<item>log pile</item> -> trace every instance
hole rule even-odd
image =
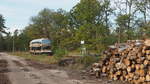
[[[106,74],[107,77],[113,80],[118,80],[131,82],[129,83],[134,84],[150,84],[150,40],[145,40],[147,41],[128,41],[127,43],[123,44],[117,44],[114,46],[110,46],[108,50],[104,52],[104,57],[102,61],[99,62],[101,63],[94,63],[93,66],[92,71],[96,73],[96,76],[99,76],[103,74]]]

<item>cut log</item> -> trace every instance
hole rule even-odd
[[[116,48],[111,48],[107,50],[104,54],[105,58],[100,62],[99,63],[101,63],[101,67],[92,66],[100,69],[96,69],[100,72],[98,73],[103,73],[107,74],[107,75],[110,79],[115,80],[127,81],[132,84],[150,84],[150,39],[146,41],[140,41],[141,43],[135,40],[131,40],[126,43],[122,44],[116,44],[114,47]],[[96,64],[98,65],[100,64]]]

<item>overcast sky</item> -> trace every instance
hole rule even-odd
[[[1,13],[4,17],[6,21],[6,26],[10,28],[9,31],[13,32],[16,29],[20,29],[18,30],[25,28],[23,27],[27,26],[30,21],[30,17],[37,15],[39,11],[43,9],[43,8],[47,8],[56,10],[60,8],[64,9],[64,10],[68,11],[80,1],[78,0],[1,0],[0,3],[0,15]]]

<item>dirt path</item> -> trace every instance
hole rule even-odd
[[[98,84],[99,83],[92,80],[88,81],[90,80],[84,80],[70,79],[70,78],[66,71],[57,69],[50,69],[50,67],[42,69],[39,69],[33,66],[32,65],[31,67],[32,63],[30,65],[25,59],[14,56],[11,56],[5,53],[0,53],[0,59],[2,59],[8,62],[8,68],[9,72],[7,72],[7,75],[10,81],[11,81],[11,84]],[[4,84],[10,84],[10,83],[1,83]],[[40,64],[35,64],[33,63],[34,65],[38,65]]]
[[[32,60],[26,60],[26,59],[15,56],[11,56],[5,53],[0,53],[0,84],[129,84],[127,83],[126,83],[118,81],[113,81],[106,79],[108,78],[99,79],[93,78],[90,76],[85,76],[86,75],[85,73],[83,77],[82,74],[83,73],[79,73],[73,70],[67,70],[58,68],[58,66],[54,66],[49,64],[43,64],[39,62],[36,62]]]

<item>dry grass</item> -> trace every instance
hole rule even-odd
[[[53,64],[58,62],[58,61],[54,56],[42,55],[35,55],[31,54],[28,52],[15,52],[13,53],[8,53],[15,56],[17,56],[22,57],[26,59],[29,59],[41,62],[46,63]]]

